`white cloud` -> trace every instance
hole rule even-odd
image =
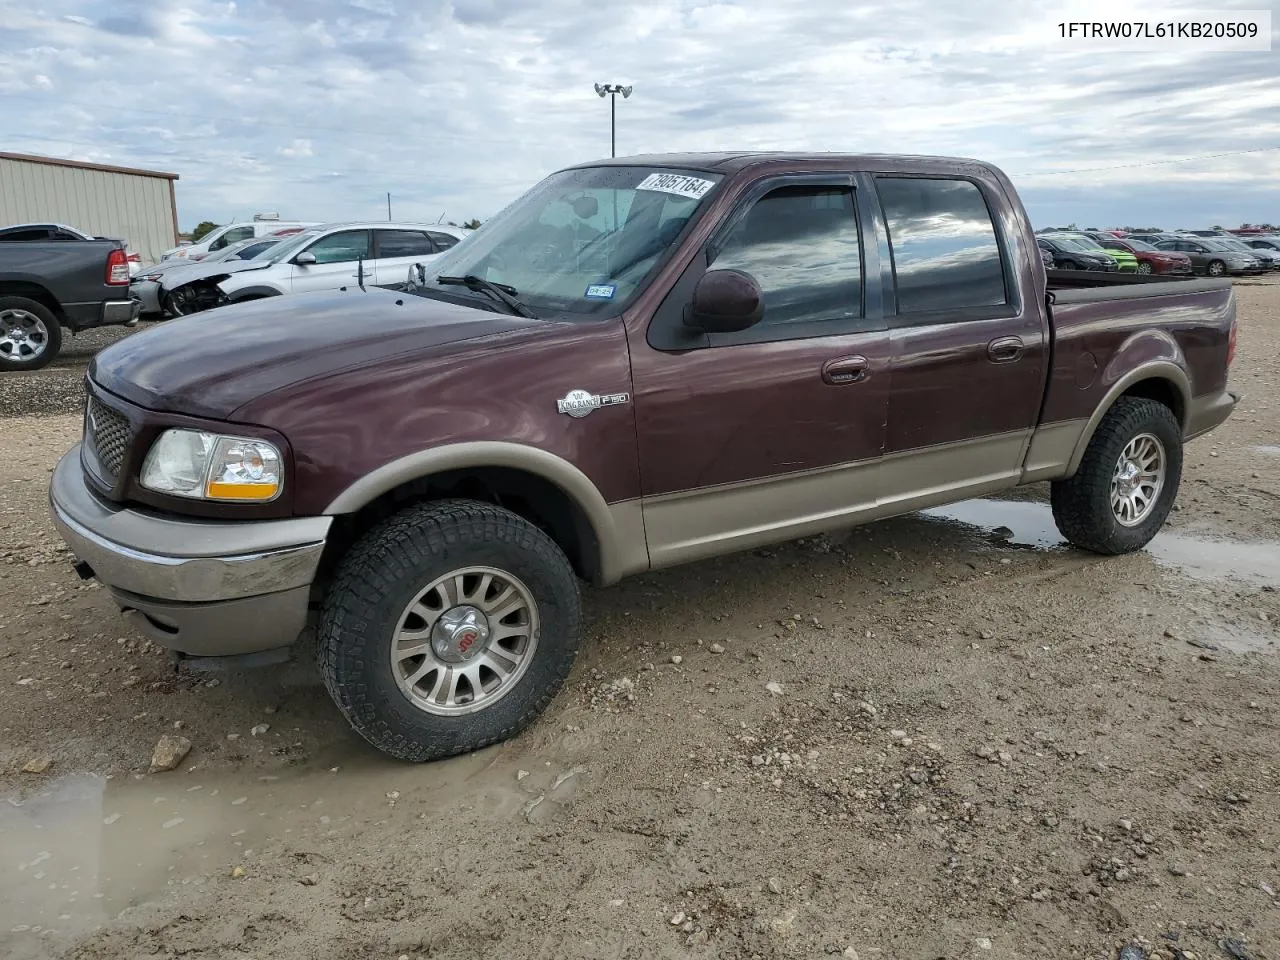
[[[17,7],[0,28],[1,133],[10,149],[174,170],[182,225],[262,208],[309,220],[378,215],[391,191],[397,217],[486,217],[554,168],[609,154],[609,105],[591,89],[594,82],[634,83],[635,95],[617,103],[619,153],[758,148],[958,154],[992,160],[1012,174],[1037,222],[1123,222],[1164,210],[1167,222],[1276,219],[1280,150],[1163,166],[1152,162],[1280,145],[1280,82],[1272,54],[1093,53],[1050,43],[1052,25],[1076,9],[991,0],[965,5],[880,0],[852,7],[836,0],[789,4],[768,0],[652,0],[640,5],[583,5],[563,0],[454,0],[440,5],[384,0],[252,0],[198,5],[189,0],[121,0],[105,7],[86,0],[47,0],[39,9]],[[1132,7],[1101,12],[1090,5],[1087,17],[1138,16]]]

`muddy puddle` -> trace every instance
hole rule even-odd
[[[1219,539],[1166,530],[1157,535],[1144,550],[1159,564],[1175,568],[1194,578],[1215,581],[1238,581],[1257,585],[1280,586],[1280,541],[1250,541]],[[1039,502],[978,499],[925,511],[920,515],[929,520],[967,528],[991,540],[1021,548],[1067,551],[1071,549],[1056,529],[1049,505]]]
[[[406,823],[438,816],[541,822],[556,817],[590,775],[585,768],[546,760],[499,745],[471,755],[424,765],[407,765],[354,753],[342,765],[295,768],[273,775],[197,770],[108,778],[90,774],[73,774],[55,779],[27,795],[0,797],[0,955],[9,960],[46,957],[61,940],[91,932],[129,908],[158,899],[176,886],[201,886],[231,875],[237,866],[251,871],[258,853],[282,845],[322,848],[324,841],[357,833],[368,825],[402,818]]]

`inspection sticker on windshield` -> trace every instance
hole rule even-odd
[[[676,174],[653,173],[647,176],[635,189],[662,192],[692,199],[701,199],[714,185],[713,181]]]
[[[615,296],[616,290],[616,285],[600,284],[587,286],[584,296],[587,299],[606,300],[611,299]]]

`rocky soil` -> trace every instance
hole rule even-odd
[[[1106,560],[1063,547],[1046,512],[1044,487],[649,576],[586,595],[588,641],[569,685],[543,718],[517,740],[464,758],[415,767],[382,759],[346,729],[307,662],[241,675],[176,674],[165,656],[128,631],[99,587],[78,581],[46,515],[47,474],[80,431],[75,395],[86,357],[0,384],[0,595],[0,944],[5,958],[360,958],[848,958],[904,960],[947,958],[1280,958],[1280,657],[1280,285],[1240,284],[1241,331],[1234,379],[1246,400],[1226,426],[1189,447],[1179,510],[1144,553]]]

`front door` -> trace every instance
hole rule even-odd
[[[294,263],[292,267],[291,288],[294,293],[335,290],[345,286],[356,286],[359,281],[360,263],[363,258],[363,279],[366,286],[376,282],[376,273],[371,255],[369,230],[358,229],[340,231],[322,236],[299,253],[313,253],[317,262],[304,264]]]
[[[1002,488],[1020,476],[1044,396],[1048,342],[1043,306],[1032,296],[1020,297],[1017,277],[1024,253],[997,231],[980,183],[964,178],[883,175],[874,177],[893,264],[894,285],[885,297],[892,333],[892,363],[881,506],[905,509]],[[1027,273],[1026,292],[1035,289]]]
[[[863,241],[870,213],[861,207],[850,176],[776,178],[754,186],[673,287],[643,333],[634,333],[631,347],[645,524],[651,562],[656,567],[839,526],[840,519],[874,505],[888,396],[889,339],[880,310],[879,263],[875,245]],[[756,326],[734,334],[690,334],[681,322],[694,285],[707,269],[733,268],[752,274],[764,292],[764,316]]]

